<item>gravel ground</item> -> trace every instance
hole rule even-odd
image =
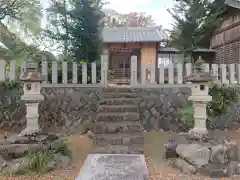
[[[8,176],[0,176],[0,180],[75,180],[86,157],[88,152],[91,147],[91,144],[87,137],[83,136],[70,136],[69,139],[71,147],[73,154],[73,161],[71,166],[67,169],[61,170],[57,170],[51,173],[42,175],[33,175],[13,177]],[[150,180],[215,180],[217,179],[208,178],[200,176],[195,176],[185,175],[174,169],[169,166],[167,162],[163,161],[159,162],[159,159],[155,158],[156,154],[156,150],[158,152],[157,156],[161,157],[162,151],[154,147],[154,150],[153,147],[154,145],[150,143],[145,143],[145,154],[147,163],[149,170],[150,176]],[[240,180],[240,177],[233,177],[231,178],[221,178],[221,180]],[[148,138],[153,139],[152,136],[145,138],[148,142]],[[159,143],[159,137],[165,137],[164,136],[158,136],[157,141]]]

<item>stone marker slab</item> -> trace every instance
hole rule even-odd
[[[112,154],[90,154],[85,161],[76,180],[149,180],[148,170],[146,164],[144,155]]]

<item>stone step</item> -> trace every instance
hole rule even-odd
[[[122,104],[127,105],[135,105],[139,103],[139,99],[137,98],[105,98],[101,100],[100,104],[103,105],[124,105]]]
[[[140,123],[135,122],[131,121],[124,121],[122,122],[107,122],[109,123],[103,122],[98,122],[94,123],[93,128],[93,132],[96,133],[108,133],[108,134],[112,133],[116,133],[120,132],[120,133],[137,132],[141,132],[141,127]]]
[[[99,105],[98,110],[98,112],[136,112],[140,111],[137,109],[139,109],[137,105]]]
[[[115,145],[125,145],[140,144],[144,144],[144,139],[141,133],[118,133],[114,134],[95,134],[95,136],[93,140],[95,145],[98,146]]]
[[[128,93],[124,92],[126,93],[116,92],[112,92],[104,93],[103,91],[102,95],[103,99],[119,98],[137,98],[141,96],[140,94],[134,93]]]
[[[141,145],[136,145],[126,146],[120,145],[122,146],[116,145],[114,146],[98,146],[94,148],[93,149],[90,153],[95,154],[143,154],[144,152],[143,146]]]
[[[120,93],[118,92],[125,93],[137,93],[142,92],[142,89],[140,88],[136,88],[136,89],[128,87],[123,87],[125,86],[119,87],[120,86],[116,87],[107,87],[102,89],[102,91],[103,93],[108,92],[106,93],[112,92],[116,92]]]
[[[139,113],[135,112],[119,112],[121,113],[117,112],[100,112],[102,113],[97,113],[97,116],[96,121],[99,122],[113,122],[130,121],[139,122],[140,118],[140,117]]]

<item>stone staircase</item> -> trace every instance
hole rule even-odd
[[[98,112],[96,121],[94,125],[93,131],[94,135],[94,143],[95,147],[91,153],[106,154],[143,154],[143,146],[144,140],[142,135],[140,121],[138,103],[138,94],[133,90],[129,88],[117,88],[111,87],[103,89],[101,102],[98,108]]]

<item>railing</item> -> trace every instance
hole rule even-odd
[[[63,61],[54,61],[50,62],[46,61],[39,62],[39,70],[42,74],[44,78],[43,86],[50,85],[60,85],[58,84],[67,85],[87,85],[85,86],[92,85],[107,85],[107,78],[108,74],[107,73],[108,69],[107,56],[102,55],[101,59],[101,63],[92,63],[88,64],[84,63],[69,62]],[[26,62],[23,62],[19,65],[16,61],[12,60],[9,65],[5,60],[0,60],[0,81],[4,81],[8,79],[11,81],[19,80],[19,77],[21,73],[26,71]],[[5,68],[8,66],[10,68]]]
[[[136,57],[132,57],[131,60],[131,85],[160,85],[171,84],[169,85],[178,84],[188,84],[184,82],[184,77],[185,77],[191,74],[193,70],[193,64],[191,63],[187,63],[171,64],[167,65],[161,64],[156,69],[155,64],[153,64],[146,66],[145,64],[141,64],[141,80],[137,82],[133,78],[137,76],[136,68],[137,70],[137,64]],[[240,64],[207,64],[206,62],[205,66],[205,70],[206,72],[210,72],[213,76],[215,76],[219,83],[226,84],[240,84]]]
[[[106,54],[101,57],[101,63],[81,64],[74,62],[59,62],[55,61],[51,62],[44,61],[40,63],[40,71],[44,77],[43,86],[54,85],[62,85],[60,86],[68,85],[91,86],[105,86],[111,83],[111,73],[108,69],[108,59]],[[138,67],[137,60],[137,56],[132,56],[131,61],[131,68],[124,72],[120,72],[121,74],[125,73],[127,79],[129,84],[133,86],[158,85],[171,85],[178,84],[176,85],[186,84],[184,81],[184,77],[192,74],[193,64],[189,63],[170,64],[166,67],[167,66],[162,64],[155,68],[155,64],[149,65],[141,64],[141,69],[136,67]],[[240,84],[240,64],[205,64],[205,71],[211,73],[220,83],[225,84]],[[4,81],[8,79],[12,81],[18,80],[19,76],[22,72],[26,71],[26,62],[22,62],[19,66],[15,61],[11,61],[8,69],[6,70],[7,63],[3,60],[0,60],[0,81]]]

